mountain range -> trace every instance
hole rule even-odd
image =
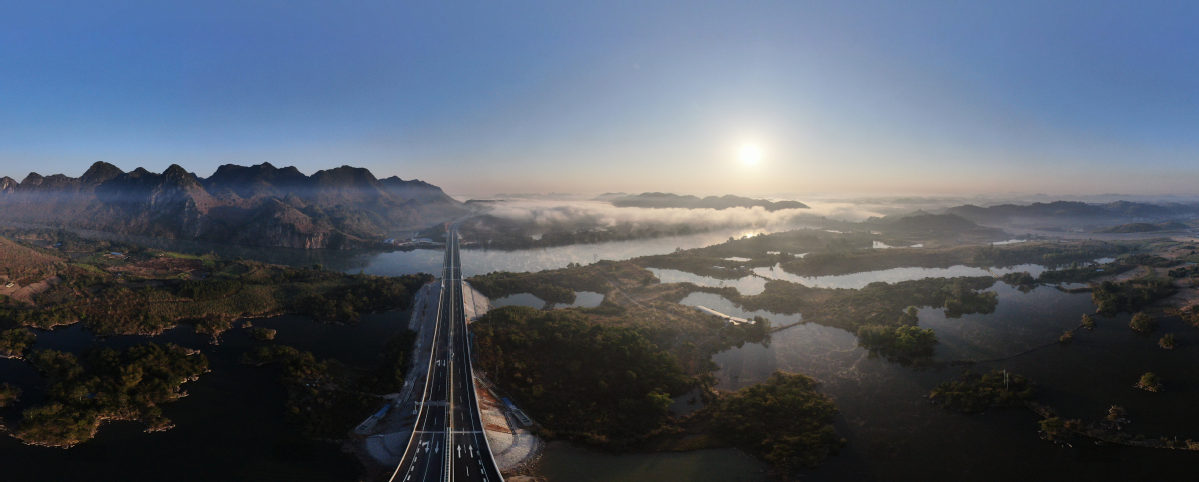
[[[0,221],[78,228],[126,234],[182,239],[207,240],[254,246],[302,248],[355,248],[377,245],[391,233],[424,227],[468,213],[469,209],[430,183],[393,177],[378,180],[368,169],[345,166],[316,172],[309,177],[294,167],[278,168],[268,163],[251,166],[222,165],[209,178],[201,178],[176,164],[157,174],[140,167],[127,173],[107,162],[96,162],[78,179],[59,174],[44,176],[32,172],[19,182],[9,177],[0,178]]]
[[[1026,205],[1006,204],[987,207],[972,205],[964,205],[946,209],[947,213],[954,214],[983,225],[1012,225],[1036,223],[1095,224],[1137,222],[1152,222],[1191,219],[1199,216],[1199,205],[1175,203],[1156,204],[1126,201],[1119,201],[1104,203],[1089,203],[1070,201],[1058,201],[1046,203],[1035,203]]]

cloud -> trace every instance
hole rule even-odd
[[[810,217],[809,209],[793,209],[770,212],[761,207],[745,208],[732,208],[720,210],[671,208],[659,209],[628,207],[617,207],[602,201],[561,201],[522,199],[511,199],[495,204],[488,213],[499,218],[545,226],[567,223],[588,223],[600,226],[611,226],[621,224],[647,225],[652,224],[685,224],[698,227],[759,226],[781,226],[802,224],[801,218]]]
[[[556,198],[510,197],[492,205],[489,214],[499,218],[546,227],[566,224],[600,226],[611,226],[621,224],[647,225],[656,224],[686,224],[697,228],[738,227],[813,227],[819,224],[820,218],[856,222],[875,216],[909,213],[918,209],[936,211],[965,202],[959,199],[889,198],[829,199],[803,200],[811,209],[790,209],[771,212],[761,207],[744,208],[710,209],[616,207],[605,201]]]

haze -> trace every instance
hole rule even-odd
[[[833,192],[951,194],[1006,192],[1181,194],[1199,181],[1196,95],[1199,73],[1194,4],[1077,2],[965,2],[771,2],[676,6],[638,2],[531,2],[433,6],[391,2],[203,2],[186,6],[163,2],[80,3],[38,2],[0,7],[0,174],[20,178],[31,171],[79,176],[94,160],[160,171],[177,162],[204,176],[225,163],[295,165],[307,173],[342,163],[365,167],[380,175],[427,179],[452,193],[653,191],[744,194]],[[754,162],[744,162],[746,148],[757,152]]]

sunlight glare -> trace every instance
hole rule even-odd
[[[762,158],[762,152],[759,146],[752,144],[745,144],[741,146],[738,152],[738,158],[743,165],[748,166],[753,166],[758,164]]]

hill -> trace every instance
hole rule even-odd
[[[1199,216],[1199,205],[1174,203],[1157,204],[1125,201],[1118,201],[1107,203],[1092,203],[1061,201],[1046,203],[1035,203],[1027,205],[1005,204],[987,207],[982,207],[975,205],[963,205],[947,209],[946,213],[956,215],[977,223],[987,225],[1025,224],[1032,223],[1049,223],[1061,225],[1093,224],[1110,224],[1114,222],[1155,222],[1187,219]]]
[[[702,198],[691,195],[679,195],[670,193],[653,192],[636,195],[614,196],[605,196],[600,199],[605,200],[618,207],[667,208],[700,209],[714,209],[719,210],[742,207],[742,208],[761,207],[769,211],[775,211],[787,209],[809,209],[807,205],[797,201],[778,201],[774,202],[761,199],[755,199],[731,195],[719,196],[710,196]]]
[[[175,164],[158,174],[140,167],[128,173],[109,163],[97,162],[78,179],[59,174],[44,177],[32,172],[19,183],[7,177],[0,179],[0,221],[72,227],[126,234],[183,239],[208,240],[255,246],[303,248],[354,248],[374,245],[392,232],[428,226],[467,212],[467,208],[435,186],[418,180],[406,181],[396,177],[379,180],[367,169],[344,166],[305,175],[294,167],[278,168],[268,163],[253,166],[223,165],[209,178],[201,178]]]
[[[1137,233],[1184,230],[1189,228],[1187,225],[1177,222],[1165,222],[1161,223],[1132,223],[1124,224],[1096,231],[1099,233]]]

